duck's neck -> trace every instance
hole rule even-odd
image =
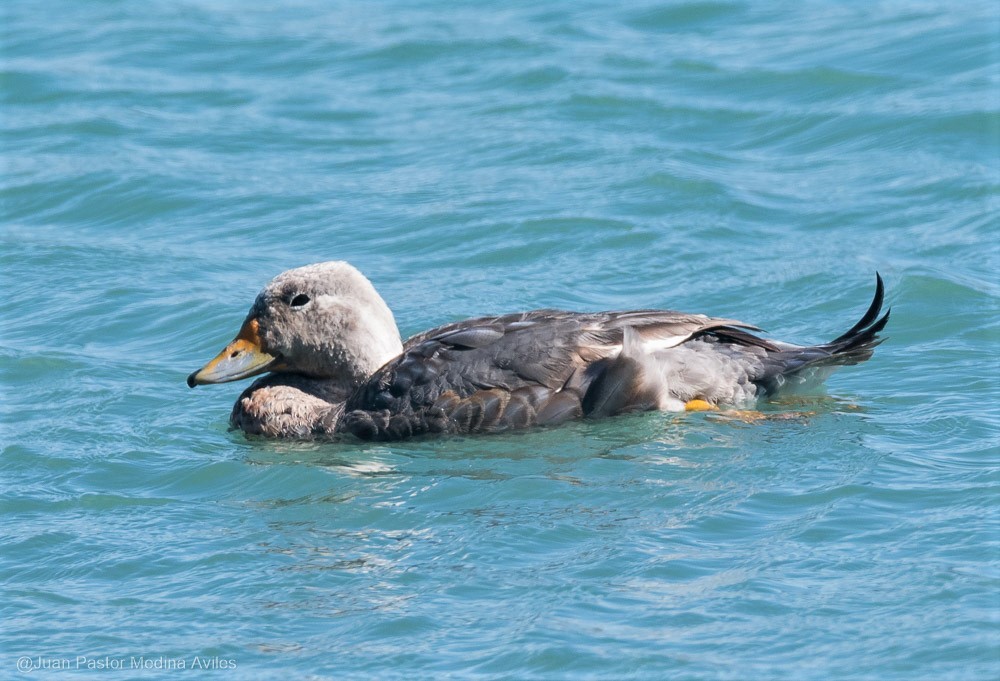
[[[292,318],[286,318],[277,323],[263,324],[266,347],[279,348],[287,371],[316,379],[329,381],[346,389],[357,388],[387,362],[399,355],[403,350],[401,338],[391,311],[367,280],[362,280],[368,289],[364,298],[358,290],[348,305],[334,296],[318,296],[313,303],[315,308],[307,326]]]
[[[325,348],[321,351],[326,353],[324,357],[327,361],[334,360],[333,368],[320,375],[349,392],[360,386],[382,366],[402,353],[402,343],[393,323],[391,332],[387,328],[380,333],[367,333],[356,339],[350,348],[336,347]]]

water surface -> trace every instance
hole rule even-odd
[[[1000,19],[991,3],[585,3],[311,2],[249,7],[243,2],[14,2],[2,9],[2,227],[0,323],[2,518],[0,677],[16,677],[16,660],[159,660],[233,660],[219,678],[984,679],[1000,676],[998,508],[998,203]],[[183,379],[231,339],[258,288],[282,269],[328,259],[348,259],[373,278],[406,335],[462,317],[541,307],[581,309],[664,307],[742,319],[798,343],[830,340],[862,315],[880,270],[894,310],[887,341],[868,364],[836,373],[824,394],[765,407],[771,418],[755,421],[710,414],[649,414],[510,436],[367,445],[253,442],[225,427],[238,385],[188,391]],[[175,678],[178,672],[153,668],[118,675]]]

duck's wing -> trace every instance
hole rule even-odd
[[[407,340],[402,354],[379,370],[350,397],[337,429],[365,439],[392,440],[424,433],[490,432],[536,425],[553,424],[583,416],[599,416],[655,407],[655,396],[644,385],[639,356],[671,348],[708,333],[729,343],[770,347],[770,343],[750,333],[755,327],[731,320],[661,310],[591,313],[539,310],[520,314],[468,320],[436,328]]]

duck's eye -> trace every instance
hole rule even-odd
[[[303,307],[309,303],[311,299],[308,295],[300,293],[296,295],[290,300],[289,305],[293,308],[299,308]]]

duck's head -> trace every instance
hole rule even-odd
[[[218,356],[186,379],[189,386],[234,381],[267,372],[290,372],[318,379],[333,379],[355,386],[403,350],[393,314],[366,277],[347,262],[333,261],[288,270],[274,278],[258,295],[236,338]]]

